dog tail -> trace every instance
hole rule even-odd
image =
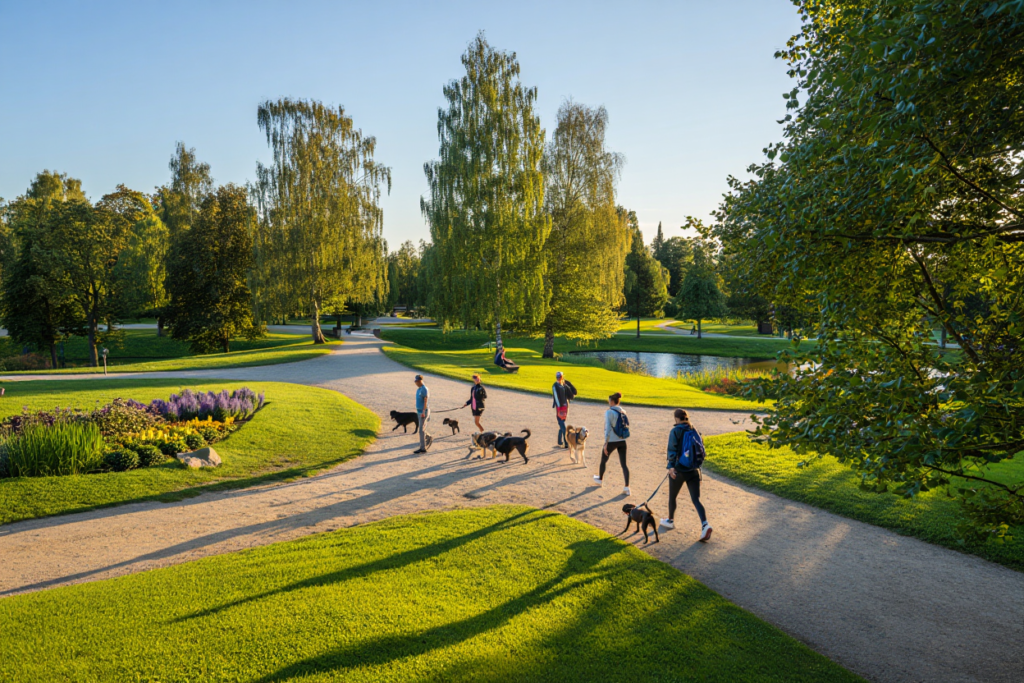
[[[525,440],[529,439],[531,435],[531,431],[529,429],[525,429],[520,433],[524,433],[527,435],[524,437],[524,441]]]

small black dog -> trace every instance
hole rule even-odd
[[[508,462],[512,450],[517,450],[524,460],[524,464],[529,462],[527,456],[529,447],[527,441],[531,435],[530,430],[525,429],[521,432],[526,434],[526,437],[513,437],[510,433],[506,433],[495,441],[492,448],[498,453],[505,455],[505,462]]]
[[[457,420],[449,418],[445,418],[443,421],[443,425],[449,426],[452,430],[453,437],[457,432],[460,432],[459,424]]]
[[[392,410],[390,413],[391,418],[396,421],[396,426],[391,430],[394,431],[399,427],[403,427],[403,431],[407,434],[407,426],[411,424],[414,426],[414,435],[418,430],[418,417],[416,412],[400,412]]]
[[[652,513],[646,506],[638,507],[628,503],[623,505],[622,511],[627,515],[627,524],[622,533],[629,530],[631,524],[636,522],[636,531],[641,531],[641,526],[645,539],[645,543],[649,543],[648,531],[648,527],[652,527],[657,542],[660,542],[657,529],[658,525]]]

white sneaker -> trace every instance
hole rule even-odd
[[[667,529],[674,529],[674,524],[673,520],[665,518],[660,520],[660,526]]]
[[[625,486],[623,490],[623,495],[627,497],[631,495],[630,488],[629,486]]]
[[[698,541],[707,541],[711,538],[712,528],[706,521],[702,526],[701,533]]]
[[[603,486],[603,484],[602,480],[598,475],[594,475],[593,478],[598,486]]]

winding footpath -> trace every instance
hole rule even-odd
[[[468,434],[473,430],[468,410],[449,414],[462,422],[462,435],[446,437],[438,414],[430,421],[435,445],[426,456],[413,456],[416,436],[390,431],[389,410],[411,410],[414,372],[380,353],[381,341],[353,336],[336,352],[315,360],[260,368],[134,375],[294,382],[336,390],[376,412],[382,419],[382,435],[363,455],[314,478],[250,489],[206,494],[176,503],[144,503],[0,526],[0,596],[127,574],[413,512],[508,503],[555,510],[615,534],[623,529],[621,471],[613,458],[602,489],[594,486],[604,405],[575,403],[568,422],[591,428],[590,470],[572,464],[564,451],[555,451],[556,427],[548,397],[490,387],[484,425],[514,431],[532,429],[530,463],[467,459]],[[684,494],[675,530],[663,532],[660,543],[644,546],[641,534],[624,537],[850,669],[873,681],[1024,681],[1024,575],[994,564],[743,486],[709,472],[705,477],[703,498],[715,531],[711,544],[697,543],[698,521]],[[672,418],[669,410],[630,406],[624,403],[632,421],[629,454],[634,504],[647,497],[664,475],[664,443]],[[735,431],[750,426],[745,414],[694,410],[693,421],[706,435]],[[439,377],[427,376],[434,410],[463,405],[470,385]],[[658,517],[667,514],[667,493],[664,487],[650,504]]]

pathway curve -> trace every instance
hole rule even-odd
[[[605,488],[595,488],[591,479],[600,446],[598,434],[593,437],[589,471],[571,464],[563,452],[552,450],[556,430],[548,397],[492,388],[484,425],[512,430],[533,429],[531,463],[466,460],[470,416],[460,411],[463,435],[445,437],[437,416],[430,429],[438,438],[428,456],[412,456],[416,437],[389,430],[388,411],[407,408],[413,397],[412,371],[386,358],[375,339],[351,339],[336,352],[315,360],[276,366],[172,374],[182,376],[294,382],[335,389],[384,416],[384,432],[364,455],[319,476],[290,483],[205,495],[174,503],[145,503],[0,526],[0,595],[111,577],[413,512],[502,503],[522,504],[557,510],[615,534],[623,529],[621,477],[617,462],[610,465]],[[711,473],[705,475],[704,500],[715,529],[712,543],[698,544],[696,513],[683,501],[678,528],[644,549],[795,636],[823,654],[870,679],[880,681],[1018,681],[1024,664],[1024,574],[981,560],[745,487]],[[663,444],[671,419],[669,410],[628,406],[634,436],[629,445],[634,503],[644,499],[663,477]],[[428,382],[436,409],[461,405],[468,393],[468,384],[430,375]],[[743,414],[693,410],[694,422],[708,435],[742,429]],[[568,422],[597,428],[602,422],[603,405],[575,403]],[[668,495],[662,489],[651,504],[656,514],[665,515]],[[631,534],[625,540],[640,544],[643,539]]]

